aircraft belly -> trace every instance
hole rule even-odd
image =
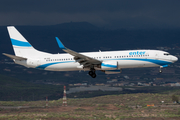
[[[145,67],[155,67],[159,65],[150,62],[144,61],[130,60],[120,60],[122,61],[118,61],[118,68],[132,68]]]
[[[75,63],[74,62],[70,63],[59,63],[47,66],[45,69],[45,70],[58,71],[69,71],[82,70],[82,68],[78,68],[76,67],[80,64],[79,63]]]

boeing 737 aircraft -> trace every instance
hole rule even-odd
[[[160,67],[160,71],[161,73],[161,68],[166,67],[170,64],[173,63],[178,60],[178,58],[174,56],[169,54],[168,52],[157,50],[128,50],[120,51],[90,52],[78,53],[65,47],[57,37],[56,36],[56,40],[60,48],[65,52],[67,53],[63,54],[52,54],[44,52],[39,51],[33,48],[33,47],[18,31],[14,26],[9,26],[7,27],[9,34],[10,38],[15,54],[16,55],[12,55],[4,53],[2,54],[4,55],[11,58],[17,64],[19,64],[29,68],[37,68],[45,70],[56,71],[75,71],[80,70],[89,71],[89,75],[93,78],[97,77],[96,76],[95,70],[99,70],[106,73],[107,74],[113,74],[120,73],[122,68],[130,68],[151,67]]]

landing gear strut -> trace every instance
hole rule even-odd
[[[161,67],[162,68],[160,65],[159,73],[162,73]]]
[[[93,78],[97,78],[96,77],[95,69],[91,69],[91,71],[89,71],[89,75]]]

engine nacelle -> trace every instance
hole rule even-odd
[[[118,62],[116,61],[105,61],[101,63],[101,70],[114,70],[118,69]]]

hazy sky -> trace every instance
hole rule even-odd
[[[0,0],[0,25],[53,25],[68,22],[82,22],[86,21],[98,26],[109,28],[124,28],[128,29],[151,28],[176,28],[180,27],[180,0]]]

